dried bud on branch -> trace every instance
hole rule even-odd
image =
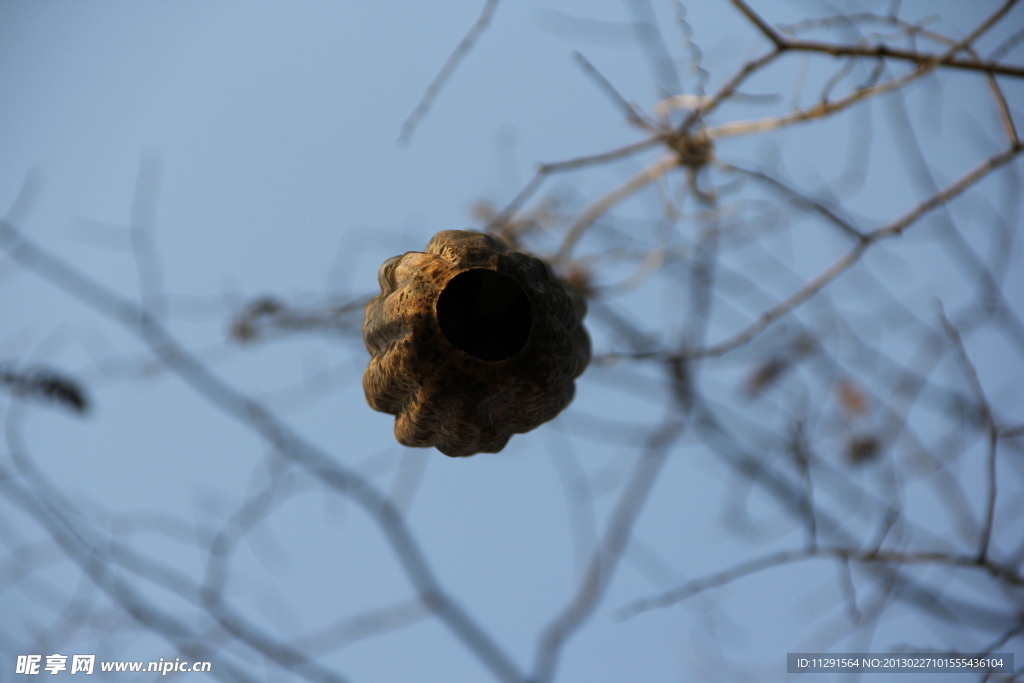
[[[58,403],[81,414],[87,412],[89,405],[85,392],[77,382],[67,377],[45,368],[34,368],[23,371],[18,371],[8,364],[2,364],[0,368],[0,386],[8,387],[12,393],[18,396]]]

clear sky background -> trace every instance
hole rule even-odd
[[[482,227],[472,210],[478,200],[502,206],[531,178],[535,164],[598,152],[642,138],[571,58],[580,49],[627,98],[647,110],[662,98],[631,29],[628,3],[604,0],[500,3],[489,26],[403,147],[396,142],[404,120],[481,10],[481,2],[18,2],[0,1],[0,207],[6,212],[29,177],[37,190],[17,225],[24,233],[125,297],[138,297],[138,274],[127,231],[141,166],[153,179],[153,229],[172,332],[230,384],[263,402],[333,457],[369,477],[386,493],[410,486],[408,518],[441,582],[524,670],[530,666],[540,632],[575,591],[595,530],[575,517],[563,483],[575,466],[588,473],[599,531],[638,451],[638,437],[663,417],[668,390],[652,371],[614,366],[588,369],[573,407],[551,425],[513,439],[503,453],[450,460],[433,450],[409,451],[393,441],[392,418],[367,408],[359,380],[368,358],[355,328],[241,345],[228,340],[230,321],[246,302],[268,293],[299,307],[349,301],[374,291],[378,264],[391,255],[421,249],[438,229]],[[291,470],[270,473],[266,445],[153,363],[147,351],[124,331],[7,259],[0,259],[0,359],[56,367],[84,382],[94,406],[84,419],[47,407],[27,409],[15,430],[37,466],[100,529],[192,577],[202,577],[207,556],[189,539],[219,525],[272,478],[284,478],[275,509],[233,556],[225,595],[250,619],[290,642],[308,645],[317,630],[367,610],[407,603],[415,594],[376,527],[361,510]],[[666,466],[608,595],[562,656],[563,681],[783,680],[786,651],[878,651],[901,645],[979,647],[989,637],[898,609],[874,629],[843,641],[837,619],[843,608],[834,565],[813,561],[775,569],[679,605],[618,622],[614,611],[633,600],[771,549],[800,545],[801,530],[768,495],[752,491],[695,436],[682,439]],[[78,568],[56,555],[0,598],[0,679],[7,680],[16,654],[93,653],[108,659],[173,659],[174,647],[111,613]],[[353,681],[488,681],[488,671],[434,619],[422,617],[396,630],[321,653],[321,662]],[[1003,144],[994,112],[969,109],[967,99],[986,97],[982,79],[923,84],[912,94],[918,107],[934,101],[929,152],[943,185]],[[773,138],[729,141],[718,152],[730,161],[781,159],[802,182],[830,176],[852,139],[846,125]],[[728,2],[685,3],[714,86],[765,46]],[[911,208],[912,185],[896,160],[900,147],[879,133],[872,140],[871,174],[848,208],[872,225]],[[936,297],[949,306],[966,300],[963,281],[946,279],[925,238],[875,263],[885,275],[914,277],[906,299],[932,317]],[[973,340],[983,384],[1021,415],[1021,361],[996,340]],[[642,157],[550,184],[577,209],[656,157]],[[905,17],[942,16],[931,28],[959,35],[998,3],[904,3]],[[671,294],[620,300],[627,313],[670,336],[681,334]],[[810,240],[789,245],[794,274],[811,275],[831,259],[838,242]],[[825,2],[755,2],[776,23],[831,13]],[[771,69],[749,88],[790,97],[801,65],[796,59]],[[265,672],[259,656],[234,642],[223,657],[260,680],[286,680]],[[27,540],[46,538],[37,525],[7,504],[2,524]],[[92,612],[88,627],[64,635],[56,625],[76,598]],[[727,394],[749,366],[727,361],[707,381]],[[195,614],[182,600],[141,580],[150,599],[175,613]],[[665,40],[682,55],[674,9],[656,2]],[[740,497],[757,523],[741,534],[729,520],[730,501]],[[1016,269],[1004,288],[1017,312],[1024,312],[1024,282]],[[620,350],[613,335],[591,324],[597,352]],[[642,222],[658,212],[639,201],[622,212]],[[1011,111],[1022,112],[1024,87],[1008,82]],[[737,328],[726,315],[709,332],[714,341]],[[750,119],[762,109],[749,104],[722,113]],[[981,486],[977,467],[962,472],[967,487]],[[824,59],[807,66],[810,81],[831,65]],[[979,588],[980,602],[998,607],[1002,598]],[[749,419],[779,417],[763,404]],[[1011,547],[1019,543],[1020,525],[1005,532]],[[920,515],[943,502],[921,497]],[[1006,185],[982,187],[997,202]],[[692,93],[694,78],[684,70],[683,89]],[[879,345],[901,343],[878,333]]]

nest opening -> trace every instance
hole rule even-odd
[[[448,342],[473,357],[490,362],[505,360],[518,354],[526,346],[532,325],[532,314],[529,300],[522,288],[514,279],[487,269],[471,269],[458,274],[449,281],[439,295],[436,306],[438,325]]]

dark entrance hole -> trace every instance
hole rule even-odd
[[[471,269],[457,275],[449,281],[439,296],[436,307],[438,322],[443,335],[452,345],[483,361],[500,361],[516,355],[526,345],[532,325],[532,316],[529,301],[520,285],[511,278],[486,269]]]

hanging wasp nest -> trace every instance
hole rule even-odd
[[[370,407],[396,416],[395,436],[405,446],[434,447],[450,457],[501,451],[513,434],[526,432],[555,417],[573,398],[576,380],[590,359],[590,342],[582,323],[587,306],[576,289],[555,279],[545,261],[510,249],[489,235],[470,231],[447,230],[434,235],[423,252],[411,252],[386,260],[377,274],[382,292],[366,304],[362,336],[372,357],[362,382]]]

